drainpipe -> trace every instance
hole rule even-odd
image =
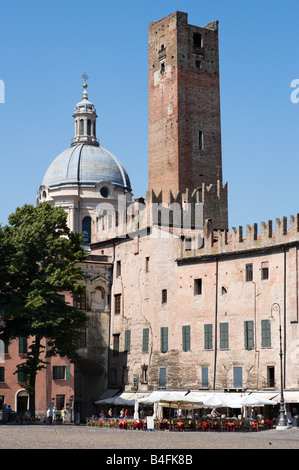
[[[286,247],[284,247],[284,326],[283,324],[284,332],[284,336],[283,334],[284,340],[284,371],[283,375],[284,379],[283,388],[287,387],[286,386]]]
[[[216,257],[216,272],[215,291],[215,344],[214,363],[214,367],[213,386],[213,390],[215,390],[216,386],[216,373],[217,353],[217,338],[218,330],[217,326],[218,318],[218,260]]]

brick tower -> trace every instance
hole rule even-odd
[[[174,194],[188,190],[192,193],[198,187],[203,193],[210,184],[218,186],[218,196],[222,193],[223,199],[215,202],[222,215],[210,214],[206,206],[206,217],[213,216],[219,229],[227,227],[227,188],[222,188],[222,169],[219,74],[218,41],[218,21],[213,22],[203,27],[189,25],[187,13],[176,12],[149,25],[149,189],[156,193],[170,191]]]

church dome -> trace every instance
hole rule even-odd
[[[52,163],[45,174],[42,185],[49,188],[65,185],[95,185],[101,182],[109,182],[113,184],[122,191],[131,191],[131,184],[127,172],[119,161],[114,155],[104,148],[100,146],[96,134],[96,123],[97,115],[93,103],[88,100],[87,89],[87,84],[83,83],[84,90],[82,100],[77,104],[73,115],[75,122],[75,133],[72,145],[58,156]],[[86,79],[88,78],[85,73],[82,78]]]
[[[123,166],[115,156],[107,150],[100,146],[80,142],[63,151],[52,163],[46,172],[42,184],[49,188],[62,185],[95,185],[101,181],[110,182],[120,188],[127,191],[131,191],[131,184],[127,173]]]

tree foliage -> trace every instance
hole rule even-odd
[[[68,292],[76,299],[84,293],[85,289],[83,281],[84,277],[79,262],[84,260],[86,256],[82,248],[82,235],[69,230],[67,223],[67,215],[61,207],[54,207],[47,203],[42,203],[37,206],[27,205],[17,209],[8,219],[9,224],[0,228],[0,304],[2,308],[2,317],[0,337],[5,343],[19,337],[31,338],[32,342],[27,354],[27,360],[17,367],[29,376],[29,387],[34,398],[35,382],[36,373],[45,365],[44,357],[54,356],[58,355],[67,357],[74,362],[77,360],[76,345],[80,334],[80,330],[86,326],[86,314],[65,302],[63,293]],[[42,354],[44,347],[42,343],[47,338],[47,350],[45,355]]]

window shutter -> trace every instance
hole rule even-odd
[[[159,385],[162,386],[166,386],[166,368],[160,368]]]
[[[263,320],[261,321],[262,337],[262,347],[268,348],[271,347],[271,331],[270,324],[269,320]]]
[[[202,388],[208,388],[209,384],[208,379],[208,367],[204,367],[204,365],[201,369],[202,381]]]
[[[125,330],[125,341],[124,350],[129,353],[130,351],[131,332],[131,330]]]
[[[245,321],[244,324],[245,345],[245,349],[247,349],[249,350],[254,348],[254,322],[252,321]]]
[[[234,367],[233,370],[233,376],[234,384],[234,388],[242,388],[242,367]]]
[[[165,352],[164,353],[168,351],[168,327],[161,327],[161,352]]]
[[[19,339],[19,354],[26,354],[27,352],[27,338],[21,337]]]
[[[5,380],[4,381],[5,377],[5,373],[4,371],[5,371],[4,367],[0,367],[0,382],[4,382]]]
[[[228,333],[228,323],[220,323],[220,349],[227,349],[229,348]]]
[[[147,353],[149,350],[149,328],[145,328],[144,330],[143,328],[143,334],[142,351],[143,353]]]
[[[66,380],[70,380],[70,366],[66,366],[66,371],[65,378]]]
[[[182,326],[182,343],[183,351],[189,351],[191,348],[190,329],[190,326],[188,325],[186,326]]]
[[[57,367],[55,366],[53,366],[52,371],[52,376],[53,380],[56,380],[57,378]]]
[[[205,349],[208,350],[212,350],[212,324],[205,324],[204,327],[204,333]]]

